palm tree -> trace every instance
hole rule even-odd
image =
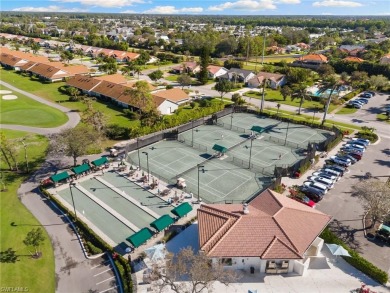
[[[342,84],[342,82],[335,76],[337,75],[333,75],[323,82],[319,89],[318,94],[326,93],[329,89],[329,93],[325,107],[323,118],[321,124],[322,125],[324,125],[331,100],[334,93],[336,92],[338,93]]]
[[[292,101],[297,98],[301,99],[300,100],[298,112],[298,115],[302,114],[301,113],[301,109],[304,101],[307,100],[311,100],[311,98],[308,94],[306,90],[306,86],[304,85],[295,90],[293,94],[291,95],[291,99]]]
[[[138,80],[141,73],[142,69],[141,71],[141,66],[135,66],[134,69],[134,73],[138,75]]]

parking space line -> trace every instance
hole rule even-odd
[[[111,277],[100,282],[96,283],[96,285],[98,285],[112,279],[116,277],[114,276]]]
[[[93,276],[95,277],[108,271],[111,271],[111,268],[108,269]]]
[[[99,293],[103,293],[115,288],[119,286],[116,286],[118,285],[114,286],[105,290],[99,292]]]
[[[95,266],[91,268],[91,270],[96,268],[100,266],[105,266],[108,262],[109,261],[104,261],[106,262],[100,263],[100,264]]]

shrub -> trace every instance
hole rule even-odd
[[[320,238],[324,239],[325,243],[329,243],[341,245],[343,247],[348,251],[351,257],[343,257],[345,260],[347,262],[359,270],[372,278],[382,284],[386,284],[388,280],[388,276],[386,272],[380,269],[359,255],[356,251],[352,249],[340,239],[332,232],[327,228],[321,233]]]
[[[140,119],[140,115],[139,114],[128,109],[124,109],[123,111],[126,116],[131,120],[138,120]]]
[[[336,145],[338,145],[341,140],[342,140],[343,136],[341,135],[338,136],[326,146],[326,151],[328,152],[333,149]]]
[[[360,90],[356,90],[354,91],[353,91],[342,97],[342,98],[344,101],[348,101],[357,95],[361,92]]]
[[[306,161],[303,165],[299,167],[298,172],[301,174],[305,173],[310,167],[311,165],[312,164],[308,161]]]
[[[372,133],[370,132],[360,131],[355,135],[358,137],[364,139],[368,139],[372,143],[376,142],[378,140],[378,136],[377,134],[372,132]]]
[[[100,254],[103,252],[102,249],[99,248],[93,245],[91,242],[87,241],[86,240],[85,246],[86,244],[86,248],[91,255],[95,255]]]
[[[129,139],[130,137],[128,128],[121,126],[117,124],[111,124],[107,126],[105,130],[105,134],[109,139],[118,140],[122,140]]]

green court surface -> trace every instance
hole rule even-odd
[[[148,225],[156,219],[151,215],[116,192],[99,181],[95,179],[91,179],[81,182],[80,181],[80,185],[97,198],[113,209],[119,214],[140,229],[150,226]],[[117,186],[118,189],[123,190],[121,186]]]
[[[160,141],[160,142],[144,148],[139,151],[140,165],[141,169],[147,171],[147,156],[141,152],[147,152],[148,154],[149,167],[150,173],[155,174],[161,179],[168,183],[174,183],[173,178],[185,171],[206,160],[210,156],[206,153],[201,153],[197,150],[177,141]],[[130,162],[135,165],[139,164],[137,151],[130,153],[128,158]]]
[[[83,193],[76,188],[74,186],[72,190],[74,198],[77,214],[82,215],[96,226],[100,230],[112,240],[116,243],[120,243],[124,241],[129,236],[136,232],[132,230],[96,203]],[[69,187],[68,189],[63,190],[57,193],[72,207],[72,201]]]
[[[170,212],[174,207],[158,197],[141,187],[125,178],[119,174],[114,172],[106,172],[102,178],[106,181],[117,187],[117,188],[122,190],[131,197],[137,201],[142,203],[142,204],[161,216],[165,214],[168,214],[172,216]],[[151,222],[147,223],[150,224]]]
[[[254,173],[247,169],[236,166],[214,157],[213,159],[204,164],[204,172],[199,172],[200,198],[208,203],[230,201],[242,201],[250,197],[255,193],[265,188],[267,183],[270,184],[270,179],[261,174],[259,175]],[[196,169],[181,176],[186,179],[187,187],[186,191],[198,195],[198,170]]]
[[[306,148],[309,142],[319,143],[325,140],[330,134],[329,132],[324,130],[311,128],[306,126],[284,122],[264,117],[259,117],[253,114],[241,113],[234,113],[233,119],[228,115],[218,119],[218,125],[234,130],[238,132],[249,133],[252,126],[258,126],[266,128],[266,132],[262,133],[265,139],[280,145],[285,145],[296,148]],[[231,128],[231,121],[233,125]]]

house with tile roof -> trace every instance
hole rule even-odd
[[[195,74],[199,72],[200,72],[200,66],[196,62],[192,62],[186,61],[188,62],[183,62],[182,64],[172,67],[171,70],[172,73],[180,74],[182,73]]]
[[[360,58],[353,56],[349,56],[345,58],[344,57],[343,61],[348,62],[355,62],[360,63],[364,62],[364,60]]]
[[[312,256],[316,256],[323,246],[323,240],[318,236],[329,223],[332,217],[268,189],[255,196],[248,204],[204,204],[197,210],[199,241],[200,250],[212,259],[212,263],[220,262],[228,269],[243,270],[248,272],[273,273],[289,273],[293,272],[303,275]]]
[[[275,89],[279,87],[281,87],[286,84],[287,80],[286,76],[282,74],[273,73],[265,72],[259,72],[256,76],[248,81],[248,87],[258,88],[261,84],[262,85],[264,80],[268,80],[270,88]]]
[[[302,67],[306,68],[317,69],[320,65],[328,63],[328,61],[327,57],[321,54],[319,54],[311,53],[313,54],[309,54],[302,56],[296,60],[292,63],[293,66]]]
[[[190,99],[189,95],[186,92],[179,88],[171,88],[173,89],[163,90],[157,91],[152,93],[154,97],[155,96],[160,97],[170,101],[178,105],[188,102]]]
[[[207,68],[208,74],[209,74],[209,78],[213,79],[217,78],[222,75],[226,74],[228,71],[229,70],[225,68],[220,66],[213,65],[209,65]]]
[[[390,64],[390,54],[388,54],[384,55],[380,60],[379,63],[382,64]]]

